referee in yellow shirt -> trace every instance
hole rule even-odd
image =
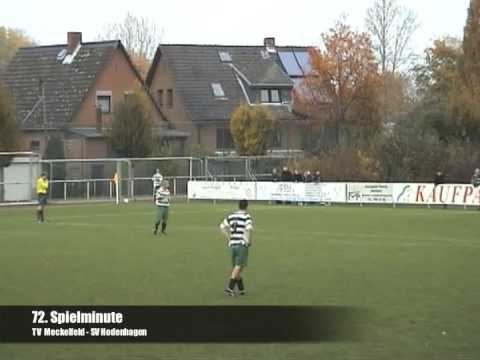
[[[37,222],[42,224],[45,220],[44,219],[44,208],[47,203],[47,199],[49,186],[49,183],[45,173],[42,173],[40,177],[37,179],[36,186],[36,192],[38,197],[37,216]]]

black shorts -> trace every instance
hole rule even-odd
[[[38,194],[38,205],[42,205],[43,206],[47,205],[47,194]]]

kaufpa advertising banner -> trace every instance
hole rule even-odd
[[[256,182],[228,182],[188,181],[188,199],[213,199],[236,200],[240,200],[244,199],[249,200],[256,200]]]
[[[420,183],[407,183],[403,184],[394,184],[393,194],[395,203],[402,204],[429,205],[455,205],[478,206],[480,205],[480,187],[474,187],[468,184],[444,184],[436,186],[434,184]]]
[[[393,184],[381,183],[347,183],[347,203],[393,203]]]

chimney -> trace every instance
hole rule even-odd
[[[67,54],[72,54],[75,50],[78,45],[81,44],[82,40],[82,33],[80,32],[68,32],[67,35]]]
[[[266,47],[267,51],[272,52],[276,52],[275,47],[275,38],[273,37],[268,37],[264,38],[264,46]]]

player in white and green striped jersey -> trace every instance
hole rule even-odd
[[[248,204],[248,200],[241,200],[239,203],[239,210],[226,217],[220,224],[220,229],[227,239],[231,257],[232,265],[232,270],[228,286],[225,291],[228,295],[233,296],[235,295],[235,286],[237,286],[240,295],[245,295],[245,288],[241,274],[242,270],[246,267],[248,259],[248,249],[252,243],[252,238],[251,233],[253,229],[253,224],[252,217],[247,213]]]
[[[161,233],[166,235],[166,230],[169,212],[170,202],[170,194],[168,181],[163,181],[155,190],[154,198],[154,202],[156,206],[156,216],[153,234],[155,235],[158,233],[158,229],[161,223]]]

